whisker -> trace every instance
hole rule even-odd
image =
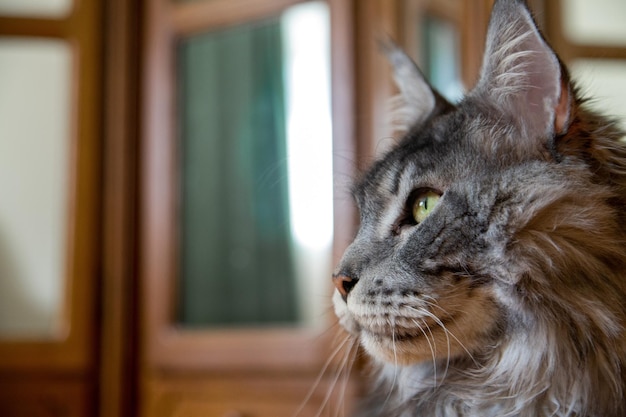
[[[349,348],[349,359],[347,364],[345,364],[343,371],[344,376],[343,378],[341,392],[336,410],[335,417],[339,417],[340,415],[345,416],[345,396],[350,375],[358,354],[358,343],[356,339],[353,339],[351,346]]]
[[[430,307],[433,307],[438,309],[444,314],[449,317],[453,315],[448,312],[449,311],[445,309],[435,302],[431,302],[426,300],[423,301]],[[466,311],[458,308],[456,308],[456,312],[458,313],[462,313],[467,315],[470,314]]]
[[[383,404],[383,410],[390,400],[396,385],[397,381],[398,362],[397,358],[397,354],[395,334],[396,333],[395,328],[395,320],[392,318],[390,321],[392,332],[392,344],[394,356],[394,371],[393,378],[390,385],[389,391],[385,400]]]
[[[347,362],[347,358],[349,357],[350,349],[347,349],[345,353],[343,358],[338,366],[338,368],[335,376],[327,390],[327,392],[319,409],[315,417],[320,417],[324,410],[325,410],[328,403],[331,397],[335,387],[342,373],[342,371],[345,366]],[[341,345],[344,346],[346,341]]]
[[[437,377],[436,354],[436,346],[433,345],[435,342],[432,332],[425,322],[424,323],[429,331],[432,339],[432,344],[429,338],[425,331],[422,327],[416,320],[412,320],[424,336],[428,344],[431,351],[432,360],[433,364],[434,382],[434,386],[438,385],[437,384]]]
[[[426,309],[420,309],[412,307],[413,310],[420,312],[432,319],[444,330],[446,337],[451,336],[460,346],[468,355],[475,365],[480,366],[474,357],[464,344],[455,336],[435,314],[431,312]],[[434,297],[426,295],[423,295],[423,301],[431,307],[435,307],[442,311],[446,316],[452,316],[448,311],[439,305]],[[450,359],[450,349],[449,338],[448,341],[448,363]]]
[[[453,334],[437,316],[425,310],[424,313],[429,317],[433,319],[436,323],[438,325],[443,329],[445,333],[450,335],[459,345],[467,354],[476,366],[480,366],[474,357],[464,344]]]
[[[352,339],[352,335],[346,335],[344,339],[335,349],[329,356],[321,370],[318,375],[318,376],[301,404],[292,417],[296,417],[300,415],[312,397],[314,393],[318,387],[326,371],[332,362],[346,344],[346,343]]]
[[[443,326],[444,332],[446,339],[447,354],[445,370],[444,371],[443,376],[440,381],[442,384],[448,374],[450,362],[451,347],[449,333],[448,329]],[[431,328],[427,325],[426,321],[422,318],[421,320],[428,330],[434,341],[434,336],[433,336]],[[428,316],[433,314],[424,309],[420,309],[423,313]],[[440,384],[435,384],[436,386]],[[438,306],[433,304],[431,305]],[[446,311],[443,308],[441,309]]]
[[[449,333],[446,328],[446,330],[444,333],[446,337],[447,349],[446,361],[446,365],[443,378],[441,379],[441,383],[444,383],[443,382],[447,376],[449,370],[451,357],[451,345],[450,340]]]

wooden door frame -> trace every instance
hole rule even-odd
[[[103,130],[104,139],[103,154],[102,265],[100,293],[100,331],[98,381],[98,405],[97,416],[102,417],[131,417],[137,415],[138,384],[138,333],[139,329],[137,301],[137,237],[136,222],[139,127],[138,110],[140,61],[138,57],[141,20],[139,2],[123,0],[107,0],[104,11],[104,55]]]
[[[214,29],[275,15],[291,5],[298,4],[303,0],[240,0],[236,4],[231,0],[217,0],[201,2],[173,3],[162,0],[147,0],[143,3],[146,19],[142,59],[142,125],[140,155],[140,245],[141,357],[141,367],[143,374],[158,371],[229,371],[316,372],[325,362],[333,335],[314,329],[297,329],[289,328],[234,330],[185,330],[173,324],[176,268],[176,217],[175,125],[174,91],[175,73],[172,52],[177,39],[210,29]],[[350,116],[345,117],[353,105],[350,55],[346,54],[353,40],[350,28],[352,1],[330,0],[332,23],[333,49],[333,84],[338,93],[333,96],[334,111],[342,114],[343,118],[335,117],[334,132],[336,138],[335,149],[352,153],[353,129]],[[343,233],[354,224],[349,215],[343,212],[345,205],[338,204],[336,208],[336,233]],[[351,175],[350,162],[335,160],[335,168],[341,166],[342,172]]]

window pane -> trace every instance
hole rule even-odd
[[[0,0],[0,15],[27,16],[54,17],[62,17],[68,14],[72,6],[72,0]]]
[[[624,129],[626,129],[626,62],[622,61],[600,60],[578,60],[569,65],[574,79],[582,88],[582,93],[588,97],[592,98],[588,104],[605,114],[619,119]]]
[[[431,84],[446,98],[452,102],[457,102],[462,98],[464,91],[460,78],[460,37],[457,29],[451,22],[431,16],[428,16],[423,19],[422,26],[423,53],[422,60],[424,63],[424,71]]]
[[[64,284],[64,266],[66,239],[68,140],[69,135],[71,50],[63,41],[0,38],[0,162],[0,227],[0,337],[35,337],[52,336],[59,330]]]
[[[626,1],[622,0],[568,0],[563,2],[563,19],[565,35],[573,42],[581,44],[602,44],[626,46],[626,23]]]
[[[192,37],[182,42],[178,49],[180,204],[180,280],[178,319],[185,327],[298,323],[322,316],[306,306],[323,306],[328,297],[320,284],[329,282],[332,223],[332,178],[329,89],[328,18],[325,3],[314,2],[294,7],[280,17]],[[311,278],[311,270],[319,273]]]

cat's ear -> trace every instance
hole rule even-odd
[[[415,62],[400,48],[389,39],[379,42],[393,69],[394,80],[401,94],[393,102],[394,110],[395,124],[407,129],[426,120],[432,115],[440,113],[453,106],[434,89],[427,81]]]
[[[486,49],[481,75],[475,91],[492,102],[509,116],[512,121],[517,121],[525,136],[531,138],[539,138],[552,137],[566,132],[571,121],[573,101],[573,94],[567,71],[555,53],[547,43],[540,32],[524,0],[497,0],[493,8],[488,30]]]

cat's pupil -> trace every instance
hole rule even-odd
[[[413,201],[413,205],[412,210],[413,220],[418,224],[422,222],[430,213],[434,209],[437,204],[440,197],[440,194],[430,190],[420,192],[417,196]]]

